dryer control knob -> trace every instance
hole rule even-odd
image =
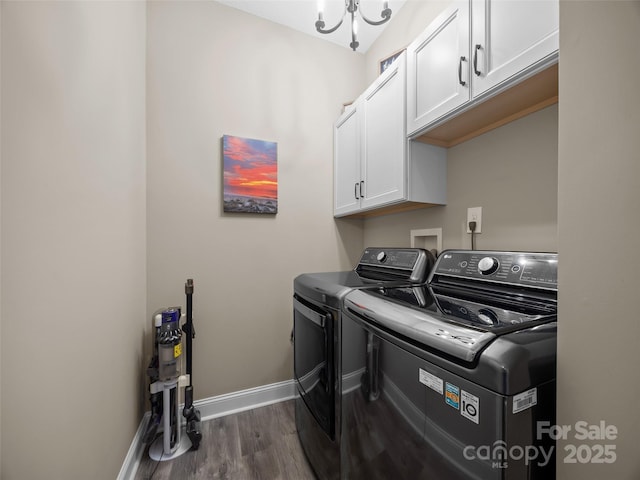
[[[499,260],[493,257],[483,257],[478,263],[478,270],[481,274],[485,275],[489,275],[497,271],[499,264]]]
[[[378,253],[376,258],[377,258],[378,261],[382,263],[383,262],[387,259],[387,254],[383,251],[382,251]]]

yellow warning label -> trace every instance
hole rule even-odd
[[[176,358],[180,356],[182,352],[182,345],[180,344],[174,346],[174,358]]]

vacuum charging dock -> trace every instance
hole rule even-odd
[[[188,376],[181,376],[178,380],[171,382],[156,382],[150,386],[150,392],[153,394],[162,392],[163,402],[163,412],[162,435],[153,442],[149,448],[149,456],[152,460],[159,461],[164,461],[173,459],[178,457],[190,450],[192,446],[192,442],[187,435],[183,435],[183,426],[181,420],[181,408],[177,401],[171,402],[172,395],[177,395],[179,388],[189,385]],[[172,405],[175,406],[172,413]],[[177,422],[177,428],[173,425]]]

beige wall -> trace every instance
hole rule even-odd
[[[557,161],[558,107],[552,106],[447,150],[447,205],[366,219],[364,223],[364,244],[371,246],[410,246],[410,229],[442,228],[443,248],[471,248],[470,235],[466,233],[466,216],[468,207],[483,206],[482,232],[476,236],[476,249],[540,251],[557,251]]]
[[[114,478],[140,420],[145,381],[142,370],[150,344],[150,313],[159,307],[184,303],[183,283],[187,277],[195,278],[195,382],[197,399],[291,378],[290,301],[292,279],[299,272],[351,268],[364,244],[408,245],[410,228],[444,227],[445,247],[468,247],[469,237],[463,232],[466,207],[483,205],[483,232],[478,238],[478,247],[556,250],[561,254],[558,423],[604,420],[619,427],[616,464],[605,466],[558,465],[559,478],[638,478],[639,419],[633,404],[640,391],[633,358],[640,332],[631,300],[636,293],[638,227],[633,222],[639,210],[638,91],[634,82],[640,70],[636,48],[640,21],[639,2],[561,2],[560,109],[554,106],[449,150],[448,206],[365,220],[332,219],[332,126],[343,102],[355,98],[377,75],[378,61],[409,42],[447,5],[409,0],[365,57],[211,2],[90,2],[2,2],[0,7],[1,85],[1,213],[0,358],[2,478]],[[278,141],[280,203],[277,217],[222,215],[220,138],[224,133]],[[508,188],[510,202],[502,202],[497,188]]]
[[[630,480],[640,478],[640,416],[637,406],[640,390],[637,353],[640,342],[640,324],[637,307],[639,259],[638,252],[640,197],[640,109],[638,37],[640,30],[640,2],[610,1],[561,2],[560,18],[559,200],[559,276],[558,395],[558,424],[574,426],[577,420],[599,425],[600,420],[617,427],[620,436],[614,440],[579,441],[571,434],[561,447],[599,444],[616,446],[617,460],[612,464],[565,464],[562,449],[558,463],[558,479],[603,479]]]
[[[2,474],[2,393],[2,219],[0,216],[0,477]],[[0,8],[0,214],[2,211],[2,53],[2,8]]]
[[[147,112],[148,132],[148,313],[164,306],[184,304],[184,281],[189,277],[194,278],[194,318],[197,335],[194,344],[194,380],[197,399],[292,379],[292,349],[288,339],[292,327],[291,304],[293,277],[304,272],[351,268],[362,248],[361,221],[333,221],[332,126],[345,101],[353,100],[364,88],[364,56],[214,2],[152,2],[148,4]],[[275,141],[278,145],[279,214],[274,215],[223,214],[221,199],[222,174],[221,137],[225,134]]]
[[[2,183],[1,187],[2,319],[2,465],[0,476],[5,480],[40,479],[114,479],[117,475],[140,420],[141,352],[145,322],[145,70],[145,5],[137,2],[1,2]]]
[[[0,216],[0,477],[2,473],[2,442],[1,438],[2,426],[2,340],[2,288],[2,222]],[[0,214],[2,211],[2,174],[2,137],[1,133],[2,123],[2,104],[1,100],[2,70],[1,54],[2,50],[2,36],[1,32],[2,20],[2,8],[0,8]]]

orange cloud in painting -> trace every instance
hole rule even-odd
[[[224,194],[228,196],[232,195],[273,199],[277,199],[277,144],[273,142],[243,138],[224,135],[223,140],[224,180]]]

